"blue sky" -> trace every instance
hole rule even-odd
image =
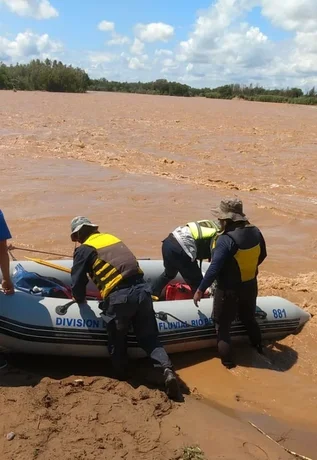
[[[247,84],[256,81],[271,87],[283,84],[293,86],[309,87],[316,83],[317,67],[317,0],[288,0],[283,3],[272,0],[200,0],[193,2],[186,0],[162,0],[156,3],[143,0],[120,0],[108,2],[99,0],[0,0],[0,59],[6,63],[49,57],[60,59],[65,62],[84,67],[91,76],[132,81],[139,79],[143,81],[159,78],[181,81],[196,86],[214,86],[230,82],[242,82]],[[107,22],[106,30],[99,30],[98,25],[103,21]]]

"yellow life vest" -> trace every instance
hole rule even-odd
[[[232,280],[237,279],[237,282],[247,282],[256,278],[258,269],[258,264],[260,253],[261,253],[260,238],[258,230],[255,226],[249,224],[242,228],[237,228],[231,231],[218,233],[213,243],[212,254],[217,242],[218,237],[221,235],[228,235],[234,242],[236,244],[237,250],[233,257],[232,261],[226,264],[223,275],[231,278]]]
[[[197,254],[196,258],[199,260],[210,259],[211,255],[211,248],[212,242],[217,233],[219,229],[216,223],[210,220],[202,220],[198,221],[190,222],[186,224],[189,228],[194,239],[196,243],[197,250]]]
[[[118,238],[110,234],[98,233],[93,234],[85,240],[84,244],[95,248],[97,252],[97,258],[94,263],[89,274],[92,280],[98,288],[103,299],[109,295],[109,294],[122,280],[139,275],[142,276],[143,272],[139,266],[138,261],[128,247]]]

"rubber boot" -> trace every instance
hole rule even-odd
[[[6,368],[8,364],[6,360],[3,355],[0,355],[0,369],[2,369]]]
[[[174,400],[178,400],[180,398],[181,394],[176,375],[172,369],[168,368],[166,368],[163,373],[165,386],[166,388],[166,392],[169,398]]]
[[[232,368],[236,367],[236,364],[233,357],[231,345],[228,343],[222,340],[221,339],[218,343],[218,349],[221,359],[222,364],[228,369],[232,369]]]

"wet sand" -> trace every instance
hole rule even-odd
[[[101,229],[119,234],[139,257],[160,257],[160,242],[170,230],[181,223],[210,216],[210,208],[216,205],[223,196],[240,196],[245,204],[245,211],[264,233],[268,246],[268,259],[264,262],[260,276],[260,295],[282,295],[313,313],[317,313],[317,239],[315,231],[317,199],[316,170],[317,150],[317,112],[315,108],[236,101],[222,101],[98,93],[75,95],[0,92],[0,141],[1,206],[9,222],[17,246],[47,250],[71,255],[73,248],[69,240],[69,222],[74,215],[87,215],[100,224]],[[232,420],[252,420],[276,439],[289,432],[284,441],[286,446],[312,458],[317,449],[314,438],[317,427],[316,411],[317,407],[317,325],[315,316],[299,336],[292,336],[268,348],[270,364],[253,355],[248,348],[238,350],[238,367],[230,372],[222,368],[216,355],[209,352],[174,358],[180,376],[199,398],[201,394],[213,402],[212,415],[221,413]],[[12,392],[8,386],[0,390],[1,396],[5,402]],[[240,458],[269,458],[258,453]],[[14,255],[21,260],[27,254],[16,250]],[[171,414],[186,410],[177,408]],[[42,383],[37,383],[40,392]]]

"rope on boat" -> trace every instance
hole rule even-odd
[[[12,258],[12,255],[10,251],[17,250],[19,250],[29,252],[33,252],[40,253],[44,254],[57,256],[62,257],[66,257],[70,258],[73,256],[63,254],[53,253],[55,252],[50,252],[39,250],[33,249],[29,249],[16,246],[10,246],[9,249],[9,251]],[[17,259],[12,259],[15,260]]]
[[[15,259],[10,251],[17,250],[34,253],[34,252],[39,253],[56,256],[61,257],[63,257],[72,258],[73,256],[62,254],[51,252],[41,250],[33,249],[29,249],[17,246],[12,246],[12,245],[8,247],[8,249],[12,258],[16,261],[18,259]],[[138,258],[138,260],[151,260],[151,258]]]
[[[155,316],[162,321],[167,321],[167,316],[169,316],[176,320],[177,321],[188,327],[190,327],[191,326],[187,323],[178,318],[170,313],[162,311],[155,313]]]

